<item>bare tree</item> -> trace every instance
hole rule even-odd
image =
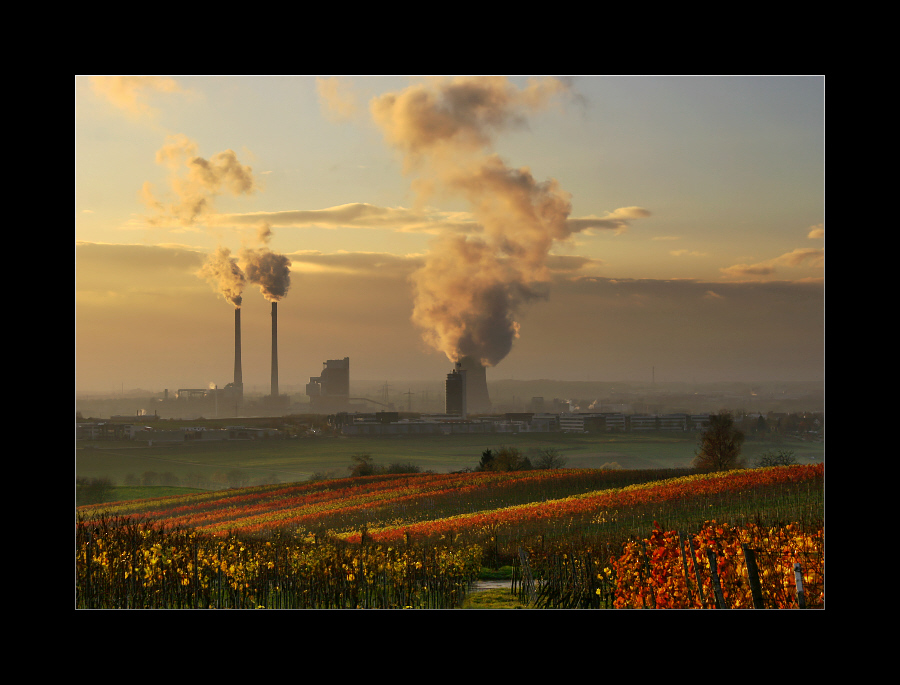
[[[553,447],[539,449],[534,465],[536,469],[555,469],[562,468],[567,464],[567,459],[561,455],[557,449]]]
[[[735,427],[733,418],[729,413],[711,414],[708,428],[701,434],[699,446],[693,464],[696,469],[703,471],[720,471],[743,468],[744,464],[741,458],[741,449],[744,439],[744,434]]]
[[[768,451],[762,454],[756,459],[755,464],[758,467],[781,466],[788,465],[792,465],[797,463],[793,450],[779,449],[775,451]]]

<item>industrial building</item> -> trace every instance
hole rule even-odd
[[[465,418],[467,414],[466,398],[467,394],[466,383],[466,371],[461,368],[461,365],[458,361],[454,369],[447,376],[445,384],[446,397],[445,404],[445,410],[446,414]]]
[[[312,411],[316,413],[328,413],[346,411],[350,400],[350,360],[348,356],[342,359],[324,361],[321,375],[317,377],[310,377],[309,382],[306,386],[306,394],[309,398]]]
[[[447,376],[445,384],[446,393],[445,410],[447,414],[465,417],[471,414],[487,414],[491,412],[492,407],[487,388],[485,368],[479,361],[471,357],[462,357],[455,365],[453,370]]]
[[[466,411],[471,414],[487,414],[492,412],[492,405],[488,392],[486,380],[486,371],[484,366],[477,358],[464,356],[459,361],[459,366],[465,373],[466,383]]]

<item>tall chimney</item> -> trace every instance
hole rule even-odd
[[[272,319],[272,351],[271,374],[271,394],[273,398],[279,396],[278,381],[278,365],[277,342],[277,302],[273,300],[271,313]]]
[[[242,371],[241,348],[241,318],[240,316],[241,310],[238,306],[235,310],[235,347],[234,370],[234,387],[239,401],[242,401]]]

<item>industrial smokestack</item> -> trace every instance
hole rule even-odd
[[[237,395],[238,401],[242,401],[242,371],[241,348],[241,318],[240,316],[241,310],[239,307],[235,309],[235,348],[234,371],[234,385]]]
[[[272,351],[271,374],[271,394],[273,398],[279,396],[278,381],[278,364],[277,341],[277,302],[273,300],[271,309],[272,323]]]

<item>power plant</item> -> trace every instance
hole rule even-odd
[[[477,359],[470,357],[462,357],[455,365],[453,370],[447,376],[445,383],[445,412],[449,415],[457,415],[464,418],[470,414],[485,414],[491,412],[492,407],[487,388],[485,368]]]
[[[291,405],[291,394],[281,394],[279,384],[278,317],[277,301],[271,301],[271,360],[270,393],[256,400],[248,400],[245,393],[242,364],[242,330],[241,307],[234,307],[234,378],[223,389],[211,383],[208,388],[180,388],[170,400],[167,389],[164,401],[172,411],[177,405],[179,414],[213,417],[262,415],[288,410]],[[326,360],[319,376],[310,376],[304,390],[309,402],[305,407],[301,402],[297,410],[320,414],[332,414],[365,410],[367,403],[379,405],[385,410],[394,410],[394,405],[383,397],[381,402],[365,397],[351,397],[350,382],[350,357]],[[475,357],[462,357],[447,376],[445,384],[445,413],[465,419],[469,415],[491,413],[492,406],[488,392],[484,365]]]

